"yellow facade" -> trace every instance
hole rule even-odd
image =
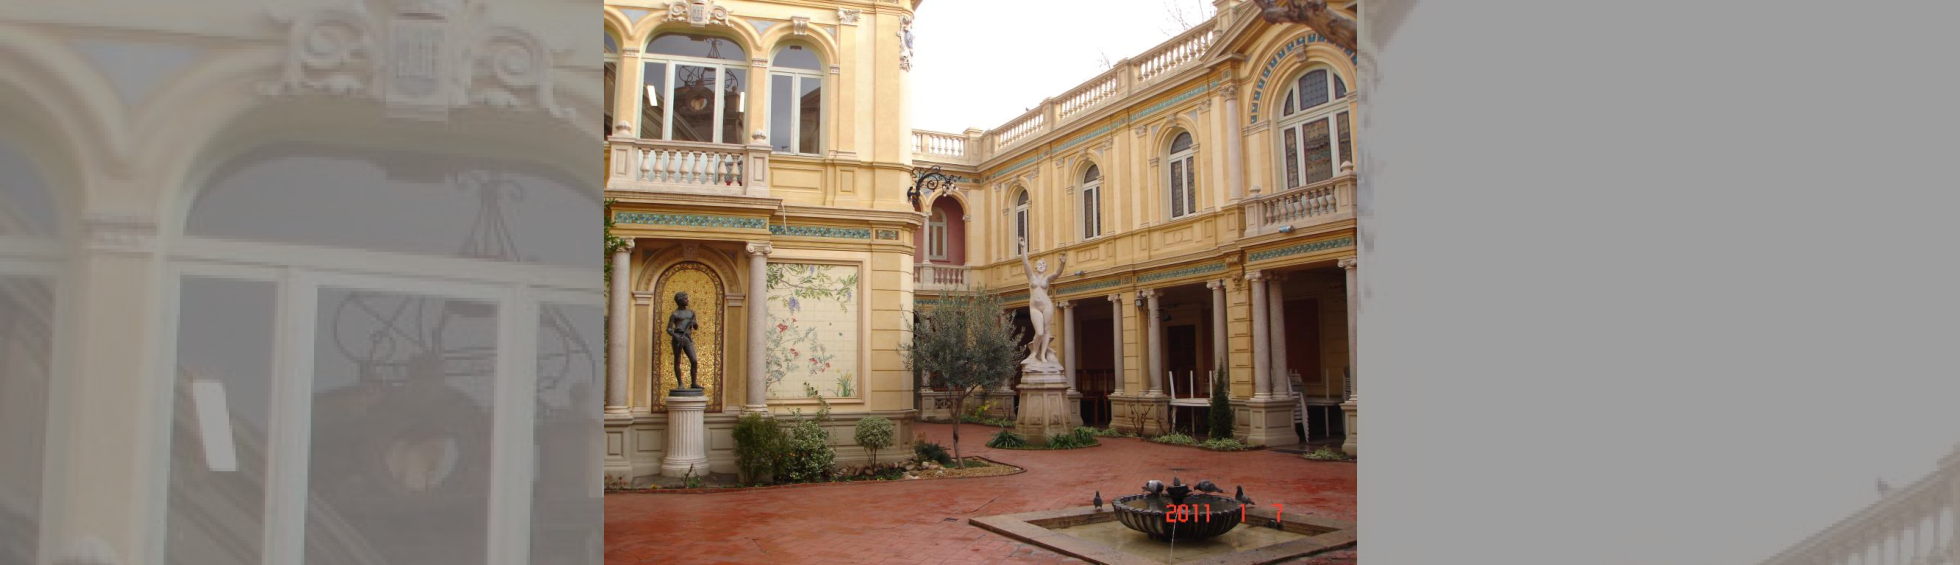
[[[1296,410],[1315,422],[1309,436],[1339,427],[1352,448],[1354,403],[1347,386],[1350,332],[1343,267],[1353,267],[1356,231],[1351,127],[1358,110],[1354,59],[1303,27],[1268,25],[1248,2],[1221,0],[1219,15],[998,127],[947,134],[909,129],[909,54],[903,41],[915,6],[880,2],[697,1],[689,3],[614,1],[605,5],[614,90],[606,164],[614,234],[633,245],[612,258],[628,273],[625,329],[623,395],[608,403],[608,471],[643,477],[660,465],[666,425],[654,364],[673,362],[661,331],[673,299],[657,282],[678,269],[695,269],[721,285],[710,313],[720,320],[717,345],[702,348],[718,368],[706,418],[712,470],[732,472],[733,444],[727,433],[743,410],[811,411],[817,401],[766,383],[791,382],[782,367],[806,361],[784,353],[785,297],[751,274],[785,267],[853,273],[852,318],[826,315],[849,343],[825,342],[826,368],[841,358],[853,371],[826,390],[802,382],[835,410],[840,463],[864,458],[846,439],[856,418],[877,413],[901,422],[950,417],[947,404],[906,372],[898,348],[915,305],[929,309],[933,292],[984,287],[1004,292],[1012,308],[1025,307],[1025,274],[1014,244],[1025,228],[1033,259],[1069,259],[1056,296],[1082,317],[1054,316],[1075,376],[1122,371],[1074,415],[1085,422],[1158,434],[1172,426],[1170,406],[1192,406],[1215,359],[1225,358],[1242,438],[1259,444],[1291,445]],[[927,196],[916,210],[906,196],[917,170],[935,166],[960,179],[956,190]],[[1324,97],[1299,117],[1286,100],[1316,70]],[[992,397],[1000,417],[1014,409],[1011,392]],[[1278,132],[1323,141],[1287,147]],[[1257,314],[1267,288],[1286,297]],[[718,96],[686,97],[704,85],[721,89]],[[1166,347],[1164,341],[1193,340],[1193,347]],[[756,307],[756,291],[778,305]]]

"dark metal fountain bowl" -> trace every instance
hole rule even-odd
[[[1148,494],[1137,494],[1118,498],[1113,505],[1119,519],[1128,528],[1147,534],[1150,538],[1162,541],[1186,542],[1205,539],[1225,534],[1241,523],[1240,503],[1231,498],[1207,494],[1194,494],[1183,497],[1182,503],[1188,511],[1178,515],[1178,520],[1167,519],[1167,515],[1176,510],[1169,496],[1155,497]]]

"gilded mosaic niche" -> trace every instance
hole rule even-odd
[[[767,274],[767,287],[766,376],[768,398],[772,400],[860,398],[862,385],[858,364],[859,328],[859,266],[853,265],[790,263],[769,263]]]
[[[672,299],[676,293],[687,292],[690,302],[689,308],[695,312],[698,328],[693,335],[699,367],[698,379],[708,401],[707,412],[717,412],[723,407],[723,350],[726,297],[721,279],[707,266],[698,262],[688,261],[675,264],[662,273],[655,286],[654,325],[653,340],[655,387],[653,402],[655,411],[663,411],[666,392],[686,383],[686,373],[675,373],[674,354],[671,341],[664,330],[667,318],[677,306]],[[680,370],[687,371],[687,362],[683,359]]]

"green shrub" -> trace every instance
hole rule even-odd
[[[1199,444],[1203,448],[1220,451],[1242,451],[1249,447],[1235,439],[1226,437],[1209,439]]]
[[[780,467],[783,476],[791,482],[810,482],[826,480],[831,473],[835,458],[834,450],[829,446],[829,434],[820,423],[828,419],[829,411],[828,403],[819,398],[820,409],[814,419],[803,419],[799,410],[794,416],[795,420],[788,428],[787,457]]]
[[[1229,439],[1234,437],[1235,414],[1230,403],[1229,392],[1229,375],[1228,370],[1222,359],[1213,378],[1210,394],[1210,405],[1208,411],[1208,437],[1212,438]]]
[[[752,413],[741,417],[733,431],[736,446],[737,464],[743,480],[752,484],[772,480],[777,473],[779,464],[783,462],[787,453],[789,440],[788,435],[777,420]]]
[[[1303,456],[1307,459],[1313,460],[1336,461],[1348,460],[1348,458],[1345,453],[1339,450],[1327,448],[1319,448],[1312,452],[1308,453]]]
[[[1097,443],[1093,436],[1083,434],[1078,431],[1066,434],[1059,434],[1049,439],[1048,448],[1053,449],[1075,449],[1095,446]]]
[[[864,418],[856,424],[854,437],[857,443],[869,452],[872,465],[876,464],[878,451],[893,446],[895,439],[895,427],[890,420],[881,416],[872,415]]]
[[[940,443],[921,440],[914,444],[915,457],[919,462],[932,461],[944,465],[951,465],[952,457]]]
[[[1132,433],[1117,430],[1113,428],[1078,428],[1090,430],[1090,433],[1098,437],[1137,437]]]
[[[1022,448],[1027,446],[1026,439],[1008,429],[1002,429],[986,444],[988,447],[997,448]]]
[[[1187,435],[1179,433],[1173,433],[1152,438],[1151,441],[1167,444],[1178,445],[1193,445],[1196,443],[1194,439]]]

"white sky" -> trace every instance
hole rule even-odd
[[[1210,0],[927,0],[920,5],[914,27],[915,51],[911,77],[912,124],[913,128],[956,133],[970,127],[985,129],[996,127],[1038,105],[1042,99],[1056,96],[1106,70],[1099,62],[1105,52],[1110,62],[1137,55],[1176,34],[1170,15],[1171,6],[1182,6],[1188,13],[1202,8],[1209,16]]]

